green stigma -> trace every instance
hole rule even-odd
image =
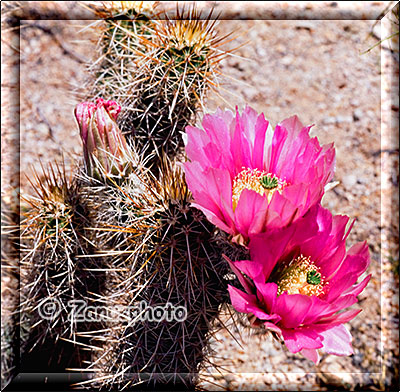
[[[307,282],[308,284],[317,285],[321,283],[321,274],[314,270],[313,270],[307,273]]]
[[[259,181],[263,188],[268,189],[274,189],[274,188],[278,187],[278,179],[275,177],[264,176],[259,179]]]

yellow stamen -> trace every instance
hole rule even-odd
[[[318,296],[324,293],[324,289],[328,282],[325,282],[325,277],[321,276],[320,272],[320,268],[313,263],[310,258],[302,255],[293,260],[283,269],[277,282],[278,286],[278,296],[284,293],[285,291],[289,294],[301,294],[309,296]]]
[[[236,208],[241,194],[244,189],[252,190],[263,196],[267,196],[268,202],[270,202],[275,191],[282,193],[282,191],[287,185],[286,181],[282,180],[276,176],[270,173],[256,169],[248,169],[244,168],[234,179],[232,189],[232,200],[233,210],[237,209]]]

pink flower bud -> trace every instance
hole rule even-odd
[[[101,172],[108,174],[120,174],[124,172],[126,152],[127,148],[126,140],[116,122],[119,113],[122,108],[114,101],[105,101],[99,98],[95,104],[91,102],[85,102],[78,104],[75,110],[75,114],[80,130],[80,134],[83,143],[84,155],[86,170],[88,175],[99,178]]]

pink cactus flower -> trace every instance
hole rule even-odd
[[[186,127],[186,150],[188,161],[184,165],[187,183],[194,197],[194,205],[202,211],[212,223],[233,236],[233,240],[245,244],[251,235],[286,226],[302,216],[322,198],[325,186],[333,177],[335,165],[335,153],[333,144],[321,146],[317,139],[309,136],[310,126],[304,127],[296,116],[287,119],[278,124],[274,131],[266,119],[247,106],[241,115],[236,108],[235,116],[231,111],[217,110],[216,114],[203,116],[202,129],[190,126]]]
[[[246,313],[254,326],[263,325],[283,339],[290,352],[295,353],[299,352],[315,363],[319,362],[319,349],[327,353],[343,356],[352,354],[351,335],[343,324],[355,317],[362,309],[343,310],[357,302],[357,297],[369,282],[370,274],[357,284],[358,277],[364,273],[370,262],[369,250],[366,242],[355,244],[346,252],[345,241],[352,227],[345,231],[349,218],[341,215],[332,216],[329,211],[317,205],[296,223],[286,228],[269,233],[256,235],[250,239],[249,246],[251,260],[232,261],[225,257],[238,277],[244,291],[230,285],[228,289],[233,307],[239,312]]]
[[[101,168],[106,173],[112,173],[117,174],[123,172],[124,166],[124,158],[127,148],[126,140],[121,131],[118,127],[116,121],[121,108],[115,101],[105,101],[99,98],[95,104],[91,102],[85,102],[78,104],[75,110],[75,114],[80,130],[80,135],[83,143],[85,163],[87,174],[93,177],[101,177],[99,170]]]

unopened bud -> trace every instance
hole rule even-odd
[[[126,140],[118,126],[116,120],[121,108],[115,101],[105,101],[99,98],[95,104],[91,102],[85,102],[78,104],[75,110],[75,114],[80,130],[80,134],[83,144],[86,171],[89,176],[100,179],[109,174],[121,176],[125,173],[126,166],[127,148]]]

